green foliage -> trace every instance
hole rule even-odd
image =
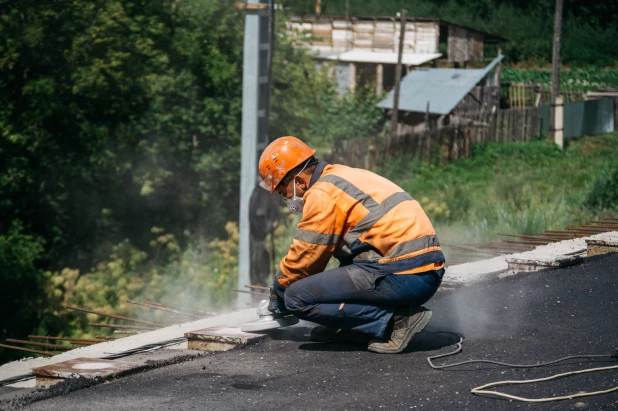
[[[157,227],[153,227],[151,245],[145,252],[125,241],[115,245],[108,259],[100,262],[91,271],[81,274],[78,270],[66,268],[60,271],[49,271],[45,273],[46,294],[49,298],[45,313],[49,317],[53,317],[60,328],[49,330],[50,324],[43,322],[46,332],[64,333],[68,335],[91,336],[102,333],[98,329],[89,327],[88,322],[108,321],[95,314],[84,314],[67,311],[63,307],[69,303],[80,307],[162,323],[170,321],[169,313],[147,310],[127,302],[127,300],[149,300],[196,309],[207,310],[229,304],[233,298],[231,288],[236,285],[238,260],[238,226],[231,222],[226,225],[227,236],[222,239],[215,239],[207,243],[201,240],[191,241],[188,247],[181,251],[174,236]]]
[[[591,191],[586,202],[590,207],[600,209],[618,210],[618,167],[615,162],[612,166],[602,170],[596,178]]]
[[[43,239],[26,233],[21,222],[17,220],[13,220],[8,230],[0,233],[0,310],[4,313],[1,317],[0,326],[0,339],[11,338],[18,338],[34,330],[34,325],[38,315],[38,303],[42,297],[39,286],[39,281],[43,273],[35,264],[43,253],[44,247]],[[17,358],[16,354],[0,348],[0,359],[4,360]]]
[[[585,91],[596,90],[600,88],[618,88],[618,69],[614,68],[601,69],[594,67],[583,68],[585,69],[571,70],[561,70],[560,77],[560,88],[564,91]],[[523,70],[507,67],[502,72],[501,81],[506,82],[538,83],[547,89],[551,89],[551,70]]]

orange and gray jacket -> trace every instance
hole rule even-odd
[[[445,261],[434,228],[418,202],[394,183],[369,171],[319,162],[314,172],[304,198],[303,216],[297,227],[296,234],[287,254],[281,261],[277,273],[278,280],[285,287],[298,280],[313,274],[322,272],[333,255],[342,261],[351,262],[369,271],[385,274],[414,274],[442,268]]]

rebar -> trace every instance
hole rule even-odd
[[[442,246],[444,246],[452,248],[456,250],[464,251],[479,254],[499,255],[499,253],[497,253],[489,251],[482,250],[478,250],[474,248],[458,246],[450,245],[446,244],[442,244]]]
[[[147,300],[144,300],[145,303],[162,307],[167,308],[174,309],[187,313],[204,316],[214,316],[215,314],[213,313],[200,310],[197,310],[184,307],[173,306]]]
[[[33,339],[44,339],[62,341],[67,341],[73,344],[85,345],[89,345],[99,343],[100,341],[88,339],[84,339],[64,337],[41,336],[39,335],[28,335],[28,338]]]
[[[115,337],[106,336],[96,335],[95,338],[102,340],[107,340],[112,341],[118,339]]]
[[[98,311],[85,309],[69,305],[66,306],[66,308],[69,309],[83,312],[90,313],[117,319],[132,322],[148,325],[160,328],[165,326],[163,325],[147,321],[135,319],[127,317],[111,314],[104,313]]]
[[[497,235],[509,237],[513,237],[517,238],[534,240],[538,240],[542,239],[542,238],[534,236],[522,235],[515,234],[497,233]]]
[[[234,289],[231,291],[236,292],[249,294],[263,296],[267,296],[270,294],[264,293],[262,293],[247,291],[242,290]]]
[[[94,323],[90,323],[87,325],[95,327],[113,328],[124,329],[146,330],[154,330],[158,328],[154,327],[142,326],[122,325],[116,324]]]
[[[3,344],[0,344],[0,347],[5,348],[23,351],[44,355],[51,356],[56,355],[56,353],[52,353],[47,351],[43,351],[31,349],[20,347]]]
[[[618,223],[614,225],[606,224],[596,224],[582,225],[579,227],[584,228],[602,229],[606,231],[612,231],[618,229]]]
[[[139,334],[143,332],[141,331],[128,331],[118,330],[114,330],[113,333],[116,334],[129,334],[133,335],[134,334]]]
[[[10,342],[20,344],[32,345],[52,349],[56,351],[68,351],[79,347],[73,347],[57,345],[54,344],[42,343],[31,341],[7,338],[5,342]]]
[[[548,237],[555,238],[560,240],[565,239],[569,239],[573,238],[573,234],[565,232],[557,233],[549,233],[551,232],[539,233],[536,232],[532,234],[536,234],[541,235]]]
[[[566,227],[567,231],[592,235],[595,234],[602,233],[606,231],[605,229],[598,229],[598,230],[586,228],[570,227]]]
[[[126,300],[127,303],[134,304],[140,306],[172,313],[188,317],[195,319],[201,319],[202,317],[198,315],[193,314],[185,313],[172,309],[159,306],[146,303],[142,303],[130,300]]]
[[[262,290],[268,291],[271,289],[268,287],[252,285],[245,285],[246,288]]]

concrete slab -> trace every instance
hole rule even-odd
[[[227,351],[231,349],[243,347],[250,344],[253,344],[266,337],[266,334],[258,334],[242,332],[239,327],[218,326],[184,333],[187,340],[189,349],[208,351]]]
[[[522,253],[517,253],[495,257],[490,259],[452,266],[447,267],[443,282],[444,284],[459,285],[467,285],[487,279],[514,274],[515,270],[509,271],[509,264],[507,260],[516,261],[514,260],[529,261],[537,261],[539,265],[544,264],[548,265],[559,260],[564,262],[573,260],[568,256],[585,255],[587,251],[587,246],[586,241],[591,240],[611,242],[618,242],[618,231],[612,231],[578,239],[566,240],[536,247],[534,250]]]
[[[583,261],[583,257],[579,255],[567,255],[563,256],[558,256],[547,258],[533,258],[507,257],[506,260],[508,267],[507,274],[514,274],[520,272],[531,272],[543,270],[549,268],[565,267],[577,264]]]
[[[41,367],[81,357],[98,358],[120,353],[147,345],[183,337],[185,332],[221,325],[231,326],[258,319],[255,307],[190,322],[171,326],[115,340],[79,348],[48,358],[35,358],[11,362],[0,366],[0,381],[18,376],[31,374],[31,369]],[[13,384],[10,386],[22,388],[35,386],[34,379],[21,383]],[[181,345],[175,348],[186,348]]]
[[[586,240],[587,248],[587,255],[591,256],[609,253],[618,253],[618,241],[593,240]]]
[[[115,360],[108,360],[93,358],[85,358],[81,357],[63,362],[52,364],[46,366],[33,369],[32,372],[36,378],[36,387],[48,387],[69,378],[80,378],[78,377],[93,379],[97,377],[111,377],[125,371],[137,368],[139,365],[131,362]]]

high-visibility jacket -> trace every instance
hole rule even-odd
[[[350,261],[370,271],[388,274],[415,274],[443,268],[445,260],[432,224],[418,202],[394,183],[370,171],[339,165],[329,165],[321,161],[316,167],[307,190],[303,195],[304,204],[303,215],[287,255],[281,260],[277,274],[278,281],[285,287],[298,280],[323,271],[332,256]]]

